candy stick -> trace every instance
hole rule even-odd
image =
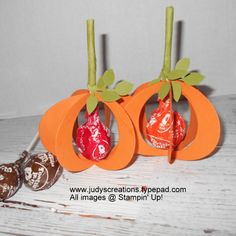
[[[90,89],[96,86],[96,59],[95,46],[94,19],[88,19],[87,22],[87,41],[88,59],[88,86]],[[108,107],[104,104],[104,108],[105,124],[108,128],[110,125],[110,121],[111,113]]]
[[[165,74],[169,72],[170,72],[171,66],[171,58],[172,40],[173,24],[174,8],[172,7],[167,7],[166,10],[166,22],[165,39],[165,45],[164,58],[163,67],[163,71]]]
[[[15,163],[18,165],[20,165],[27,161],[30,157],[30,154],[33,149],[34,149],[37,144],[39,140],[39,135],[38,130],[37,132],[26,149],[21,153],[19,154],[19,158]]]
[[[27,151],[29,153],[33,150],[31,149],[35,149],[34,148],[37,144],[39,140],[39,133],[37,132],[28,146],[25,151]]]
[[[174,161],[174,159],[172,155],[173,151],[173,146],[175,145],[173,145],[174,129],[174,115],[172,107],[172,91],[171,89],[169,94],[170,102],[170,120],[171,126],[170,130],[171,128],[169,135],[170,133],[169,138],[170,144],[168,150],[168,161],[171,165]]]
[[[87,19],[87,40],[88,58],[88,86],[91,87],[96,86],[96,62],[95,47],[94,30],[94,21],[93,19],[89,19],[88,21]]]
[[[166,22],[165,41],[165,46],[164,59],[163,70],[164,74],[168,73],[171,69],[171,57],[172,41],[173,23],[173,19],[174,11],[173,7],[167,7],[166,10]],[[173,163],[172,155],[173,147],[174,127],[174,117],[172,107],[172,89],[170,89],[169,95],[170,103],[170,107],[169,105],[170,111],[170,117],[171,129],[169,137],[170,144],[168,150],[168,161],[169,163]],[[170,85],[171,87],[171,82]]]
[[[94,21],[94,19],[87,20],[87,38],[88,60],[88,87],[90,91],[90,98],[94,101],[95,99],[95,108],[92,113],[89,113],[88,104],[86,100],[87,111],[85,123],[77,129],[77,134],[76,141],[79,152],[86,158],[91,160],[95,160],[97,161],[105,158],[108,154],[111,148],[111,143],[110,132],[108,128],[102,123],[99,116],[98,103],[95,93],[96,91],[96,61],[95,50],[94,27]],[[104,108],[106,124],[110,118],[108,113],[110,113],[108,108]],[[93,127],[93,129],[90,128]]]

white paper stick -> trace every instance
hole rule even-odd
[[[29,145],[26,149],[26,151],[30,153],[33,148],[35,147],[39,140],[39,133],[37,132],[32,140]]]

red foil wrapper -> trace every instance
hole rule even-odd
[[[185,134],[185,129],[186,129],[184,120],[180,114],[174,110],[173,115],[173,121],[171,118],[171,114],[170,99],[168,98],[163,101],[163,100],[159,99],[159,107],[153,111],[149,120],[146,127],[147,137],[148,140],[157,148],[164,149],[168,149],[172,143],[173,147],[177,146],[184,138]]]
[[[111,144],[110,131],[101,121],[99,116],[98,107],[97,107],[94,112],[90,114],[86,113],[86,122],[81,126],[77,129],[77,136],[76,141],[78,148],[79,152],[85,157],[88,159],[98,161],[105,158],[109,152],[111,148]]]

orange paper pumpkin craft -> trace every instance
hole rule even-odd
[[[169,162],[171,162],[175,159],[184,160],[197,160],[209,156],[214,150],[220,138],[220,122],[216,111],[208,99],[198,90],[191,86],[197,84],[202,81],[203,77],[202,75],[196,72],[188,72],[189,63],[189,59],[185,58],[181,59],[176,65],[174,70],[170,69],[171,48],[173,19],[173,7],[168,7],[166,11],[166,22],[165,51],[164,64],[160,76],[156,79],[140,86],[129,101],[124,106],[131,118],[135,128],[136,138],[136,153],[146,156],[169,156]],[[145,105],[150,97],[157,93],[158,93],[161,100],[168,99],[169,97],[172,102],[172,92],[173,94],[173,99],[177,102],[181,95],[187,99],[190,111],[190,120],[185,137],[179,131],[180,140],[177,141],[174,135],[166,136],[167,143],[161,142],[169,150],[164,150],[159,146],[155,147],[147,143],[145,139],[151,140],[150,133],[158,133],[158,129],[160,129],[160,122],[156,124],[156,127],[149,128],[145,111]],[[171,106],[169,109],[169,113],[168,120],[172,111],[172,120],[176,118]],[[179,117],[177,117],[180,123],[184,126],[183,120]],[[154,139],[152,143],[158,140]],[[184,140],[179,143],[182,139]]]
[[[132,88],[131,84],[125,81],[123,81],[117,84],[113,90],[108,88],[114,81],[114,72],[111,70],[106,71],[96,85],[96,67],[94,41],[94,20],[88,20],[87,23],[88,49],[89,65],[88,90],[79,90],[73,93],[71,97],[64,99],[53,106],[45,113],[40,122],[39,129],[39,134],[42,142],[46,149],[57,156],[59,163],[67,170],[75,172],[84,170],[93,165],[96,165],[107,170],[117,170],[127,167],[131,162],[133,160],[135,147],[135,134],[133,125],[127,113],[121,105],[117,102],[123,95],[127,95]],[[80,129],[77,122],[78,113],[86,106],[87,113],[91,115],[95,113],[99,102],[104,104],[105,108],[112,112],[117,123],[119,136],[118,142],[107,155],[106,158],[98,161],[86,159],[81,153],[86,153],[77,151],[73,144],[79,136],[76,137],[77,126]]]

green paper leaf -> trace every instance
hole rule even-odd
[[[101,95],[103,100],[107,102],[111,102],[116,101],[119,99],[120,99],[120,97],[118,93],[116,91],[112,90],[106,90],[104,91],[103,91]]]
[[[161,76],[158,77],[158,78],[151,81],[150,81],[149,85],[152,85],[157,83],[161,81]]]
[[[188,71],[190,63],[190,59],[188,58],[183,58],[179,60],[176,64],[175,69],[178,70],[183,70]]]
[[[104,82],[103,77],[100,77],[97,84],[97,88],[100,90],[106,89],[105,88],[106,86]]]
[[[159,94],[159,98],[162,99],[164,99],[166,97],[170,90],[170,83],[168,82],[163,82],[163,84],[162,84],[160,89],[158,93]]]
[[[187,70],[172,70],[171,72],[167,73],[167,78],[170,80],[175,80],[183,77],[188,73]]]
[[[200,83],[204,78],[204,76],[197,72],[193,72],[189,74],[189,75],[182,79],[182,81],[189,85],[195,85]]]
[[[86,107],[89,114],[90,114],[94,111],[97,106],[98,102],[97,98],[92,94],[90,94],[86,101]]]
[[[178,102],[181,95],[182,88],[180,83],[179,83],[175,81],[173,81],[172,84],[173,96],[175,101]]]
[[[103,76],[102,76],[104,84],[106,85],[104,86],[108,86],[112,85],[115,79],[114,71],[112,69],[108,69],[108,70],[104,72]]]
[[[114,89],[119,95],[124,96],[128,94],[132,89],[133,88],[133,84],[127,81],[122,81],[120,82],[116,85]]]
[[[90,86],[88,83],[88,88],[91,94],[93,94],[95,91],[96,93],[97,87],[96,85]]]

